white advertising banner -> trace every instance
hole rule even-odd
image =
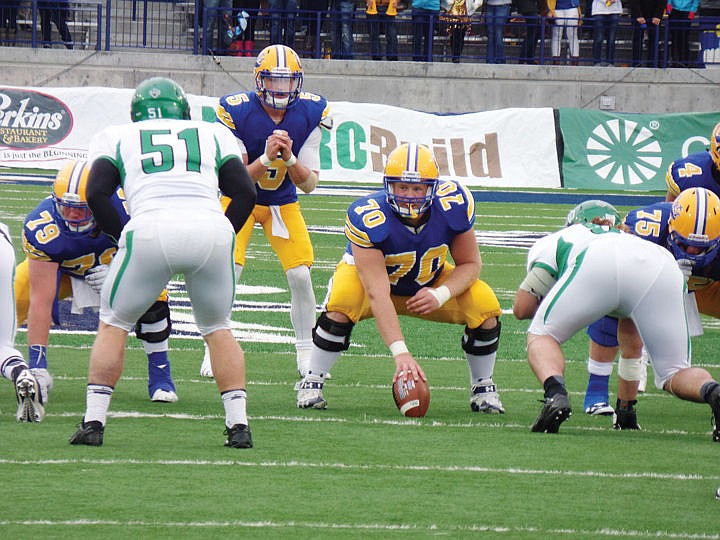
[[[426,144],[431,147],[440,166],[442,176],[455,178],[470,186],[560,188],[554,113],[552,108],[512,109],[455,115],[437,115],[377,104],[330,102],[334,124],[333,131],[324,133],[321,145],[321,180],[381,183],[384,158],[399,142],[411,141]],[[7,168],[59,169],[67,159],[84,159],[92,136],[106,125],[129,122],[129,111],[133,90],[90,87],[66,88],[34,88],[0,87],[0,166]],[[192,117],[213,121],[217,97],[189,95]]]

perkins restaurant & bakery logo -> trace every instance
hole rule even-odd
[[[72,128],[73,118],[69,108],[61,101],[51,96],[34,91],[0,88],[0,147],[6,147],[14,149],[30,149],[44,147],[58,143],[68,136]]]

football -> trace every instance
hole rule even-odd
[[[411,378],[408,382],[404,377],[400,377],[393,385],[393,396],[396,406],[404,416],[411,417],[424,417],[427,412],[430,401],[430,391],[427,382],[420,379],[414,382]]]

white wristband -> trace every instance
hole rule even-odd
[[[297,163],[297,159],[295,155],[293,154],[291,154],[291,156],[288,160],[284,161],[286,167],[290,167],[296,164]]]
[[[260,155],[259,159],[262,165],[267,168],[271,166],[272,164],[272,160],[268,159],[265,153],[264,153]]]
[[[394,357],[404,353],[409,353],[409,350],[404,341],[400,340],[390,343],[389,348],[391,353]]]
[[[448,287],[444,285],[442,285],[436,288],[430,288],[429,291],[435,298],[438,302],[440,307],[446,303],[452,296],[450,291]]]

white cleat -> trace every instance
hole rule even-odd
[[[46,368],[31,368],[30,371],[37,381],[40,387],[40,391],[43,405],[47,406],[49,395],[49,393],[53,386],[53,377],[51,376]]]
[[[300,384],[297,394],[297,399],[296,403],[298,408],[305,408],[326,409],[327,403],[322,394],[323,380],[321,377],[314,375],[308,375],[303,378]]]
[[[18,406],[16,417],[19,422],[39,422],[43,420],[45,413],[42,401],[41,387],[37,380],[33,375],[30,370],[24,369],[18,376],[15,382],[15,387]]]
[[[200,376],[207,378],[213,378],[214,376],[211,365],[210,358],[209,349],[205,343],[204,355],[202,363],[200,369]]]
[[[470,404],[472,412],[480,412],[488,414],[504,414],[505,410],[496,390],[496,386],[491,379],[486,379],[477,384],[472,386],[471,393]]]
[[[175,391],[169,391],[158,388],[153,393],[151,397],[151,402],[160,402],[173,403],[178,401],[179,399]]]

